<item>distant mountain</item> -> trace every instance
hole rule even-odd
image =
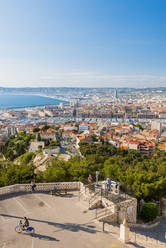
[[[89,93],[105,92],[108,90],[113,91],[111,90],[115,90],[115,88],[82,88],[64,87],[30,87],[14,88],[0,87],[0,93],[7,93],[30,94],[36,94],[51,95],[68,94],[71,92],[75,93],[80,92],[84,93],[91,92]],[[120,92],[123,93],[123,92],[140,91],[144,92],[151,91],[156,91],[160,90],[162,91],[166,91],[166,87],[159,87],[157,88],[145,88],[141,89],[131,88],[117,88],[119,93]]]

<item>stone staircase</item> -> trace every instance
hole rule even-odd
[[[110,222],[114,223],[117,222],[117,215],[115,210],[116,208],[116,206],[111,202],[104,197],[103,198],[102,193],[100,190],[94,193],[93,194],[89,199],[89,209],[96,209],[96,214],[95,219],[97,219],[99,221]],[[103,207],[102,209],[99,207]]]
[[[106,222],[111,224],[116,223],[121,223],[122,221],[122,215],[124,212],[127,214],[127,218],[128,222],[135,223],[136,221],[136,217],[137,201],[135,198],[131,197],[126,197],[125,198],[123,194],[114,194],[114,192],[109,192],[103,189],[97,185],[97,187],[94,185],[85,185],[82,183],[80,183],[80,199],[86,200],[89,204],[88,210],[89,209],[96,209],[95,214],[96,212],[96,216],[95,219],[97,220]]]
[[[101,192],[99,191],[97,192],[96,192],[90,197],[89,202],[89,209],[93,209],[98,207],[102,205],[102,201]]]
[[[107,221],[112,222],[114,223],[115,216],[113,215],[116,215],[112,212],[112,208],[108,208],[110,207],[106,208],[105,208],[97,211],[96,214],[96,219],[99,221],[104,222],[109,222]]]
[[[96,209],[95,213],[95,219],[99,221],[101,221],[115,223],[117,222],[117,213],[116,204],[107,199],[103,193],[103,191],[100,187],[98,190],[98,188],[94,191],[88,186],[81,184],[80,191],[79,195],[81,199],[89,203],[89,207],[88,208],[89,210]]]

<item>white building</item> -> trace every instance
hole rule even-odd
[[[60,153],[60,147],[55,147],[57,148],[51,148],[42,150],[44,151],[43,152],[46,156],[46,154],[50,156],[53,155]]]
[[[35,142],[31,142],[29,149],[29,152],[37,152],[38,151],[40,146],[43,148],[44,148],[44,142],[42,141],[38,142],[40,141],[33,141]]]
[[[154,129],[157,130],[161,133],[162,129],[162,123],[159,121],[152,121],[151,124],[151,129],[154,130]]]
[[[79,125],[79,131],[85,131],[89,130],[89,125]]]
[[[75,135],[71,132],[63,132],[62,135],[63,140],[65,138],[71,138]]]
[[[51,133],[48,132],[44,133],[40,133],[40,136],[42,140],[56,140],[56,134],[55,133]]]
[[[66,130],[71,131],[74,129],[74,126],[64,126],[64,131],[68,131]]]

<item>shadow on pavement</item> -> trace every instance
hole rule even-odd
[[[72,198],[79,197],[75,195],[70,193],[64,194],[60,193],[58,193],[51,196],[55,197],[59,197],[68,198]]]
[[[37,238],[41,240],[54,241],[60,242],[58,241],[61,241],[53,237],[48,236],[35,233],[30,235],[34,238]]]
[[[65,194],[62,195],[62,194],[59,196],[66,198],[71,198],[78,197],[76,195],[69,193]]]
[[[146,248],[146,247],[132,242],[129,242],[129,245],[130,243],[133,247],[140,248]]]
[[[80,224],[70,223],[59,223],[53,222],[42,220],[35,219],[29,218],[29,221],[37,222],[42,223],[46,223],[46,224],[54,226],[60,228],[62,230],[67,229],[65,230],[70,230],[71,232],[75,232],[82,231],[90,233],[96,233],[101,231],[95,230],[95,226],[93,225],[88,225],[89,223]],[[4,214],[0,214],[0,216],[13,218],[18,219],[22,219],[22,216],[16,216]],[[59,229],[58,231],[60,231]],[[55,232],[57,232],[56,230]]]
[[[37,191],[31,192],[32,191],[28,192],[21,192],[13,193],[6,195],[4,195],[0,196],[0,200],[6,200],[12,198],[14,198],[18,196],[29,195],[33,195],[41,193],[44,195],[50,195],[50,191],[44,191],[46,192],[41,191]],[[79,197],[71,192],[75,192],[75,190],[71,190],[69,193],[65,194],[61,194],[55,195],[55,197],[59,196],[61,197],[70,198]]]
[[[94,231],[95,226],[83,224],[66,223],[63,224],[59,223],[58,223],[54,223],[53,225],[61,229],[54,231],[56,232],[60,231],[64,229],[68,230],[72,232],[76,232],[81,231],[92,233],[96,233],[99,231],[95,230]]]

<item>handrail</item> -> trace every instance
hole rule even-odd
[[[84,188],[88,188],[90,190],[88,191],[95,192],[95,184],[89,184],[84,186],[86,187]]]
[[[102,196],[101,193],[101,191],[97,191],[89,200],[89,208],[91,204],[95,201],[97,197]]]
[[[107,207],[108,208],[105,208],[101,210],[96,211],[96,219],[97,219],[108,216],[108,215],[113,214],[112,209]]]

